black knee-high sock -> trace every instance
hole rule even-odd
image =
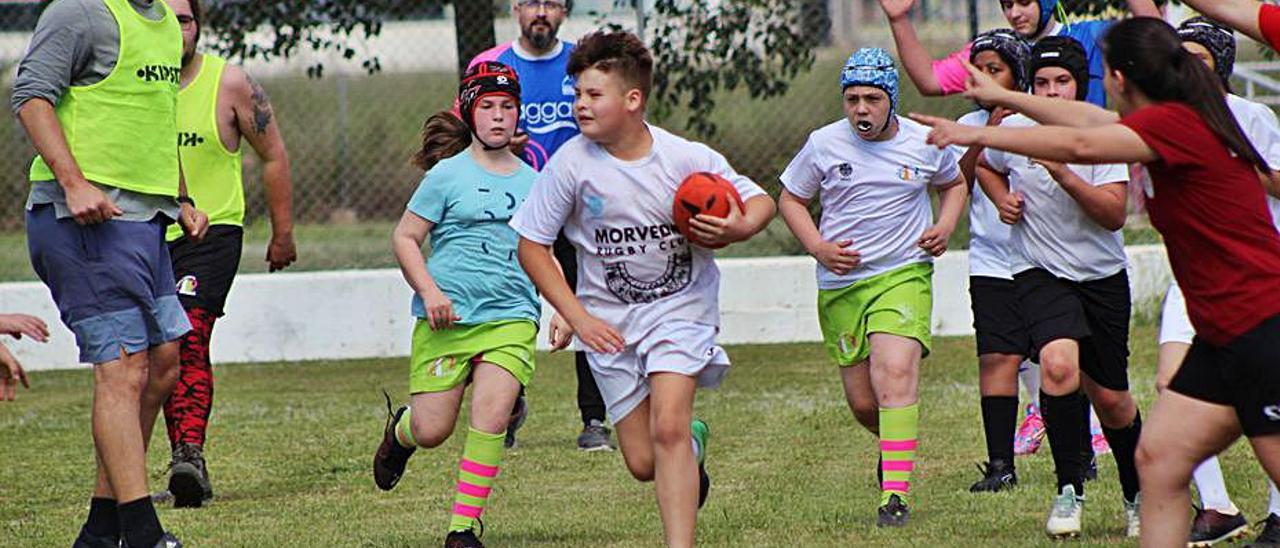
[[[95,497],[91,499],[89,514],[83,528],[93,536],[116,538],[120,537],[120,525],[117,508],[117,501],[109,498]]]
[[[1140,437],[1142,424],[1140,412],[1136,412],[1133,422],[1129,426],[1119,429],[1111,429],[1103,425],[1103,432],[1111,447],[1113,456],[1116,462],[1123,493],[1126,501],[1133,502],[1140,489],[1139,482],[1139,477],[1135,462],[1136,448]]]
[[[1081,406],[1084,427],[1081,431],[1081,442],[1082,470],[1094,459],[1094,455],[1092,445],[1092,434],[1091,429],[1092,419],[1091,402],[1083,389],[1080,390]]]
[[[981,401],[981,408],[987,448],[988,459],[993,462],[1002,461],[1012,465],[1014,461],[1014,437],[1016,425],[1018,408],[1018,400],[1016,396],[982,396]]]
[[[122,504],[118,507],[122,533],[127,546],[146,547],[152,547],[161,539],[164,533],[150,497],[148,496]]]
[[[1068,485],[1073,485],[1078,496],[1083,496],[1081,435],[1078,429],[1088,429],[1087,424],[1080,421],[1082,398],[1078,391],[1062,396],[1053,396],[1041,391],[1041,410],[1045,423],[1055,465],[1058,489]]]

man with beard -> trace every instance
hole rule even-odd
[[[213,393],[213,381],[209,351],[212,329],[223,308],[241,259],[245,202],[242,180],[242,137],[262,159],[264,185],[271,218],[272,235],[265,257],[271,272],[283,269],[296,260],[291,217],[291,181],[288,155],[268,98],[262,87],[241,69],[216,56],[195,52],[203,19],[199,0],[167,0],[182,29],[183,51],[178,102],[178,140],[190,196],[209,216],[210,228],[203,242],[196,243],[171,226],[167,234],[179,299],[193,328],[181,340],[179,379],[163,408],[172,453],[169,486],[176,507],[198,507],[213,496],[203,452]]]
[[[523,109],[516,141],[512,146],[524,148],[519,155],[536,170],[540,170],[563,144],[580,133],[573,115],[574,79],[565,70],[574,45],[558,38],[558,32],[570,9],[567,0],[513,0],[513,14],[520,26],[521,35],[518,39],[483,52],[470,62],[471,66],[483,61],[497,61],[512,67],[520,78],[522,91],[521,104]],[[610,431],[605,425],[605,405],[583,352],[575,352],[578,387],[578,403],[584,427],[577,440],[578,449],[585,451],[611,451]],[[577,261],[574,249],[561,234],[554,245],[555,254],[571,287],[576,287]],[[527,414],[527,405],[523,394],[516,404],[506,440],[507,447],[515,446],[515,433]]]

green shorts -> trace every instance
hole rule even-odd
[[[448,391],[468,381],[474,364],[485,362],[497,365],[508,371],[523,385],[528,385],[534,372],[534,358],[537,324],[530,320],[506,320],[473,325],[461,325],[446,330],[432,331],[427,320],[418,319],[413,332],[410,368],[410,394]]]
[[[843,367],[855,365],[868,359],[870,355],[869,333],[886,333],[915,339],[923,345],[923,355],[927,356],[931,348],[932,279],[933,265],[928,263],[914,263],[858,281],[843,288],[818,291],[818,315],[825,346],[836,364]]]

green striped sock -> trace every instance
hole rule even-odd
[[[880,408],[879,415],[881,433],[880,444],[883,476],[881,505],[887,504],[891,495],[898,494],[906,503],[909,494],[911,477],[914,466],[918,432],[919,408],[917,403],[901,408]]]
[[[395,436],[398,443],[405,449],[414,449],[417,445],[411,430],[411,407],[406,409],[394,427]]]
[[[482,514],[496,478],[504,451],[503,444],[505,433],[492,434],[469,428],[459,469],[457,489],[449,531],[463,531],[474,528],[477,520]]]

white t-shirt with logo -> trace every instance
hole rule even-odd
[[[1012,274],[1010,269],[1008,249],[1011,227],[1000,220],[998,209],[975,180],[971,186],[969,222],[970,238],[969,255],[970,275],[1012,280]],[[979,109],[963,116],[956,121],[961,125],[982,127],[986,125],[990,118],[990,111]],[[963,157],[970,147],[952,146],[958,157]]]
[[[861,265],[846,275],[838,275],[818,263],[817,278],[820,289],[836,289],[908,264],[932,262],[932,257],[916,245],[920,237],[933,223],[933,214],[928,193],[928,186],[945,186],[961,176],[955,150],[938,148],[924,143],[929,128],[899,116],[899,132],[889,141],[871,142],[858,137],[850,123],[843,119],[814,131],[802,149],[792,160],[780,178],[789,193],[806,200],[819,194],[822,212],[818,230],[826,241],[852,240],[851,249],[861,253]]]
[[[1117,274],[1127,266],[1122,231],[1109,231],[1090,218],[1079,205],[1047,171],[1028,157],[988,148],[984,153],[987,163],[996,171],[1008,175],[1011,192],[1021,192],[1025,199],[1022,219],[1012,226],[1009,251],[1011,271],[1015,274],[1034,268],[1042,268],[1057,277],[1079,282],[1101,279]],[[1068,164],[1067,168],[1093,186],[1128,182],[1127,166],[1120,164],[1089,165]],[[1035,127],[1037,123],[1022,115],[1013,115],[1003,120],[1001,127]]]
[[[639,161],[623,161],[612,156],[599,145],[580,135],[565,143],[536,180],[528,197],[509,223],[524,238],[550,246],[563,226],[564,234],[577,250],[578,274],[577,296],[589,312],[616,327],[630,345],[638,342],[663,321],[684,320],[719,326],[719,273],[711,250],[690,244],[674,227],[672,215],[675,191],[684,179],[695,172],[714,172],[732,183],[744,201],[765,192],[749,179],[736,173],[722,155],[702,143],[691,142],[650,124],[653,146],[650,155]]]
[[[1273,110],[1265,104],[1253,102],[1233,94],[1227,94],[1227,103],[1236,120],[1257,151],[1266,161],[1272,170],[1280,170],[1280,121]],[[1280,201],[1268,193],[1267,198],[1270,209],[1278,229],[1280,229]]]

